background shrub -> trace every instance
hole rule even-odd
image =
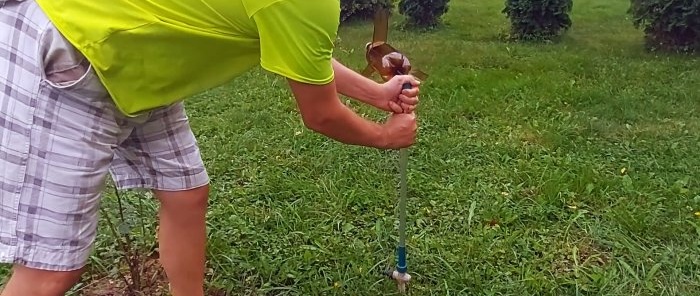
[[[442,16],[447,13],[449,0],[401,0],[399,3],[399,12],[407,17],[407,23],[411,25],[416,25],[422,27],[431,27],[439,24]]]
[[[633,22],[636,28],[643,28],[645,35],[645,42],[648,49],[653,50],[678,51],[681,52],[697,52],[700,48],[700,0],[631,0],[630,12],[633,17]]]
[[[353,20],[366,19],[372,19],[374,16],[375,9],[379,7],[391,8],[395,7],[394,6],[393,0],[341,0],[341,22],[345,22]]]
[[[506,14],[510,21],[510,37],[514,39],[527,40],[550,40],[559,37],[571,27],[572,23],[570,16],[573,4],[571,0],[506,0],[502,13]]]

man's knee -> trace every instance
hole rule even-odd
[[[10,279],[0,295],[3,296],[18,296],[23,295],[46,296],[63,296],[68,291],[80,280],[83,270],[79,270],[63,272],[41,270],[29,268],[22,266],[16,265],[13,269]]]
[[[177,211],[182,209],[199,210],[206,210],[208,204],[209,188],[208,184],[200,187],[188,190],[180,191],[156,191],[155,193],[165,210],[170,209]]]
[[[193,206],[199,209],[206,209],[208,205],[209,195],[209,185],[205,185],[198,188],[192,189],[191,192],[192,193],[191,200],[192,206]]]

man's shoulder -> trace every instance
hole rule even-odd
[[[284,1],[286,0],[241,0],[244,6],[249,17],[251,17],[261,10],[274,4],[278,2]]]
[[[318,0],[314,1],[304,0],[241,0],[249,16],[253,16],[254,15],[261,10],[275,6],[275,4],[286,4],[291,5],[297,8],[308,7],[317,7],[329,4],[339,9],[340,5],[340,0]],[[296,10],[291,10],[293,11],[288,11],[291,13]]]

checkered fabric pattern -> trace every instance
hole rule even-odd
[[[100,197],[108,172],[120,188],[142,188],[173,191],[196,188],[207,184],[209,180],[182,104],[156,110],[135,118],[123,116],[116,108],[89,64],[56,30],[34,1],[0,0],[0,262],[20,264],[33,268],[60,271],[79,269],[86,264],[95,238]]]

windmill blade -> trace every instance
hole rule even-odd
[[[370,77],[375,71],[371,64],[368,64],[365,69],[361,72],[361,76],[362,75],[366,77]]]
[[[420,70],[416,69],[412,69],[410,72],[410,74],[417,78],[417,79],[422,81],[427,79],[428,78],[428,74]]]
[[[389,22],[389,10],[385,8],[380,8],[375,12],[374,25],[373,43],[386,43],[388,38]]]

